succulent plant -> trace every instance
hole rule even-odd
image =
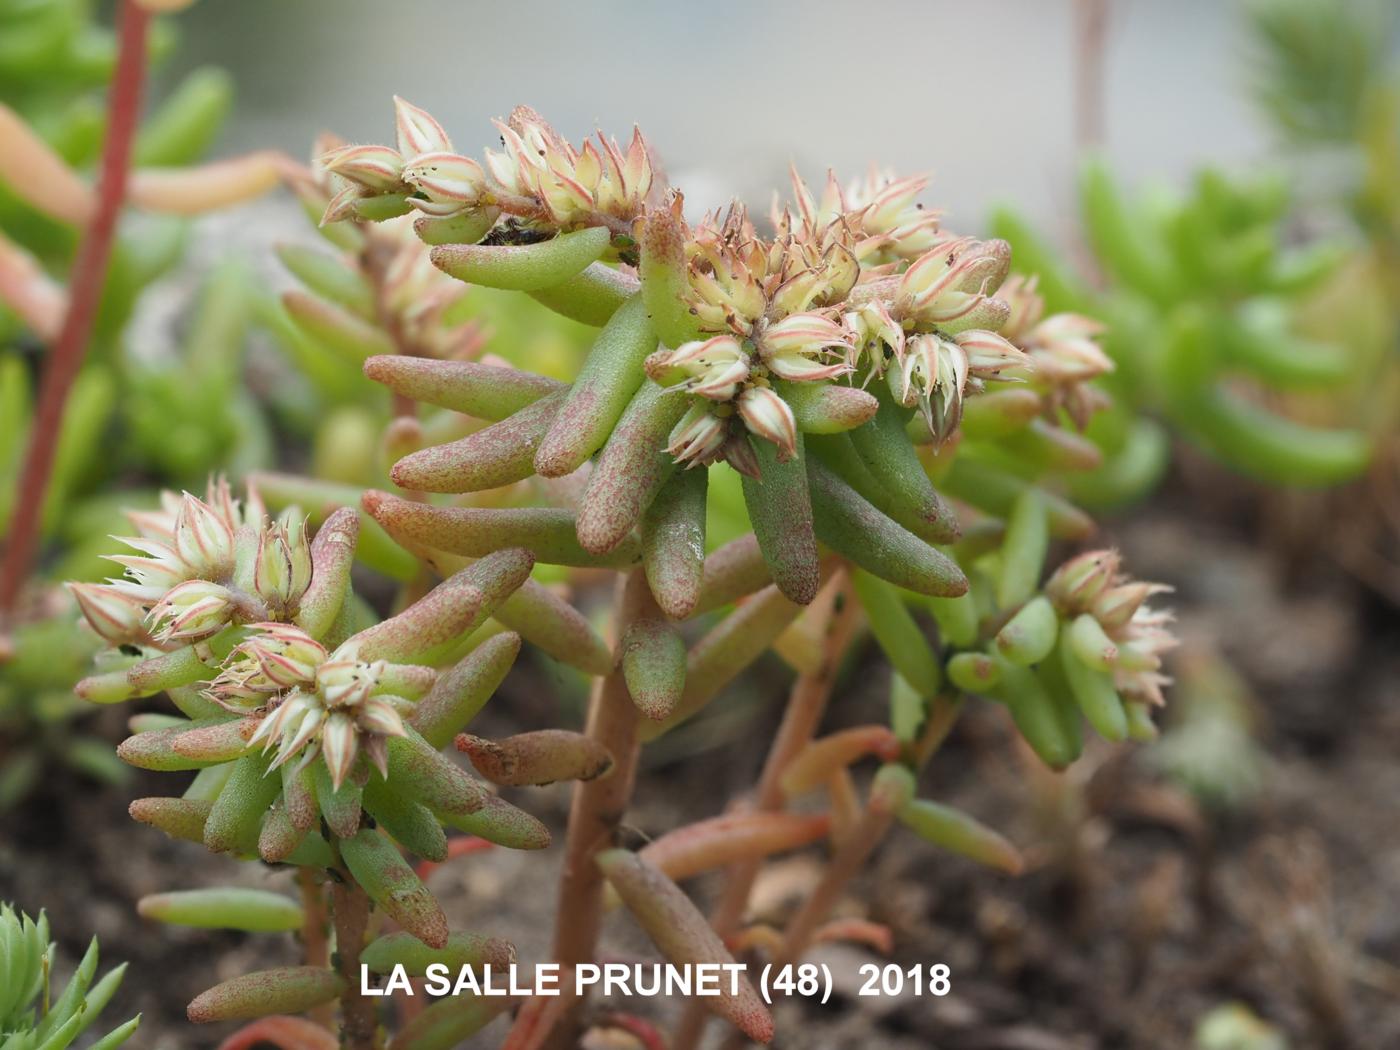
[[[123,963],[95,981],[98,963],[98,944],[94,938],[62,993],[55,995],[50,983],[54,975],[55,947],[49,940],[48,917],[41,912],[37,922],[6,903],[0,906],[0,1009],[0,1050],[65,1050],[93,1024],[119,988],[126,969]],[[90,1044],[94,1050],[105,1050],[125,1044],[140,1024],[139,1014]]]

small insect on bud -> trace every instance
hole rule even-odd
[[[404,161],[400,153],[391,147],[379,145],[351,145],[338,148],[321,158],[321,164],[325,171],[343,178],[350,182],[374,192],[389,192],[402,188]]]
[[[779,461],[783,462],[795,455],[797,439],[797,428],[793,412],[783,399],[770,388],[754,386],[744,390],[739,397],[738,404],[740,417],[751,432],[773,443],[779,450]]]
[[[202,637],[218,631],[229,621],[233,605],[233,596],[228,589],[216,583],[203,580],[190,580],[173,587],[148,613],[148,622],[153,635],[159,641],[187,640]]]
[[[68,583],[67,587],[74,597],[85,620],[100,637],[114,645],[122,645],[143,637],[147,604],[138,593],[119,582],[104,584]]]
[[[849,372],[850,366],[846,360],[846,353],[850,348],[850,335],[834,321],[820,313],[802,313],[790,315],[765,327],[757,340],[759,352],[764,362],[773,373],[781,378],[796,381],[812,381],[829,379]]]
[[[480,164],[472,159],[453,153],[435,152],[418,155],[403,169],[402,180],[427,196],[427,201],[410,201],[421,210],[432,215],[450,215],[474,205],[486,188],[486,175]]]
[[[734,397],[739,387],[750,375],[749,356],[737,338],[722,334],[708,340],[688,342],[673,350],[658,351],[646,359],[646,370],[650,376],[663,385],[678,384],[679,388],[714,401],[727,401]]]

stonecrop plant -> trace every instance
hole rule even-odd
[[[394,395],[384,442],[398,493],[255,472],[240,496],[224,479],[131,513],[119,578],[71,586],[89,626],[107,645],[77,693],[99,704],[167,694],[178,714],[138,713],[119,756],[147,770],[196,772],[180,793],[133,802],[135,819],[218,852],[295,868],[302,899],[237,888],[176,889],[144,900],[142,914],[169,922],[301,934],[302,961],[224,981],[189,1004],[193,1022],[250,1021],[228,1046],[450,1048],[508,1011],[499,1046],[573,1046],[586,1028],[625,1025],[682,1050],[700,1041],[713,1011],[745,1039],[770,1041],[774,1017],[747,976],[725,995],[688,1001],[677,1017],[618,1018],[568,989],[559,997],[454,996],[400,1015],[393,995],[365,995],[360,975],[516,962],[508,931],[455,931],[409,858],[438,863],[487,843],[518,850],[563,849],[552,959],[567,973],[595,962],[606,911],[621,903],[670,962],[798,961],[820,940],[886,941],[888,930],[832,916],[839,899],[895,824],[1000,871],[1021,870],[1017,848],[970,815],[918,795],[918,780],[972,695],[1003,704],[1023,743],[1054,770],[1076,761],[1089,729],[1110,742],[1153,736],[1172,617],[1153,602],[1164,586],[1133,580],[1115,550],[1090,548],[1046,571],[1052,540],[1085,544],[1094,523],[1060,494],[1068,476],[1100,465],[1099,449],[1079,433],[1110,400],[1096,381],[1113,368],[1088,317],[1046,311],[1033,273],[1015,274],[1008,243],[952,234],[920,200],[927,180],[878,176],[846,186],[830,175],[816,193],[794,172],[790,200],[759,221],[737,202],[716,215],[688,216],[641,134],[572,145],[528,108],[496,124],[501,148],[466,157],[429,113],[397,99],[395,145],[334,145],[289,180],[338,252],[282,251],[303,287],[284,301],[296,324]],[[722,701],[724,690],[771,648],[798,670],[757,785],[693,825],[659,830],[637,851],[623,834],[641,748]],[[471,286],[516,291],[598,332],[569,382],[507,364],[457,309]],[[527,644],[594,679],[586,724],[488,740],[470,726]],[[894,670],[888,714],[824,735],[822,718],[843,666],[867,628]],[[818,883],[781,928],[750,921],[750,893],[768,856],[818,846],[829,854]],[[604,636],[535,566],[575,570],[616,576],[616,605]],[[563,844],[531,813],[524,787],[576,780]],[[351,586],[355,560],[400,582],[388,618]],[[678,884],[710,870],[727,874],[709,915]],[[714,543],[709,525],[722,517],[735,537]],[[476,773],[443,754],[454,744]]]

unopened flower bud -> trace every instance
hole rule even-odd
[[[139,595],[118,582],[106,584],[68,583],[67,587],[74,597],[85,620],[100,637],[114,645],[126,644],[143,636],[146,605]]]
[[[387,192],[401,188],[404,160],[400,153],[391,147],[380,145],[351,145],[338,148],[320,159],[324,170],[372,191]]]
[[[1081,554],[1062,564],[1045,583],[1044,591],[1062,613],[1077,613],[1087,611],[1118,574],[1121,562],[1118,552],[1109,548]]]
[[[191,574],[206,578],[216,578],[226,575],[231,571],[234,557],[232,524],[206,503],[185,492],[174,528],[174,552],[189,569]]]
[[[438,152],[422,154],[414,158],[402,171],[403,180],[426,195],[430,202],[463,206],[474,204],[486,188],[486,173],[475,160],[453,153]]]
[[[726,401],[733,398],[739,387],[749,376],[749,356],[738,339],[728,334],[701,341],[688,342],[673,350],[657,351],[646,360],[646,371],[658,382],[666,384],[680,378],[679,388],[714,401]]]
[[[667,450],[678,463],[705,465],[713,461],[724,445],[728,434],[728,422],[712,413],[704,404],[695,404],[685,414],[670,434]]]
[[[779,461],[786,461],[796,453],[797,430],[795,418],[791,409],[781,397],[770,388],[755,386],[742,391],[738,400],[739,414],[748,429],[755,434],[775,444],[779,450]]]
[[[358,734],[354,719],[347,713],[335,711],[328,715],[320,732],[322,754],[330,774],[333,786],[337,791],[351,772],[359,751]]]
[[[232,611],[233,596],[228,589],[216,583],[197,579],[184,582],[171,589],[150,611],[148,619],[154,637],[161,641],[198,638],[215,632],[228,623]]]
[[[395,95],[394,99],[398,153],[409,162],[423,154],[452,151],[452,145],[441,125],[428,112]]]
[[[266,527],[260,535],[254,570],[254,586],[259,596],[275,611],[284,612],[295,608],[311,581],[312,568],[309,545],[303,521],[295,524],[279,522]]]
[[[406,735],[406,730],[401,716],[392,704],[382,698],[371,698],[357,708],[357,718],[359,726],[367,732],[384,737]]]
[[[764,362],[773,373],[781,378],[796,381],[829,379],[847,372],[850,367],[844,356],[850,346],[848,333],[833,320],[819,313],[802,313],[790,315],[765,327],[758,339],[757,346]],[[831,355],[838,350],[841,356],[833,360]]]

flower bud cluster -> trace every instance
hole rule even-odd
[[[362,751],[387,778],[387,738],[406,735],[403,715],[412,710],[412,701],[390,694],[381,686],[391,667],[384,660],[359,660],[357,644],[352,639],[329,654],[324,646],[299,628],[285,623],[253,624],[251,636],[234,650],[205,694],[221,706],[238,713],[251,712],[261,719],[248,745],[276,752],[271,768],[277,768],[300,754],[303,766],[321,754],[337,789],[352,771]]]
[[[204,500],[189,494],[162,493],[160,511],[129,513],[129,519],[140,535],[116,538],[138,553],[107,556],[124,568],[125,575],[102,584],[68,584],[88,625],[109,644],[171,649],[207,638],[232,624],[253,619],[290,619],[311,582],[312,566],[304,519],[286,517],[270,521],[255,493],[245,504],[233,498],[226,480],[211,480]]]

